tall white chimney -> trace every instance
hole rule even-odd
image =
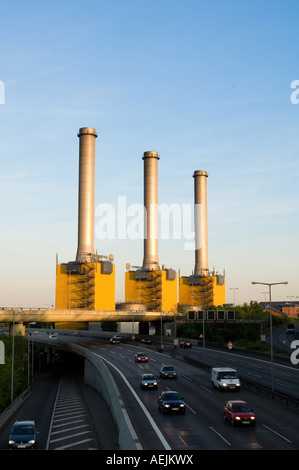
[[[94,256],[94,210],[95,188],[95,141],[97,134],[94,128],[88,127],[79,128],[78,136],[80,141],[79,148],[79,184],[78,207],[78,243],[76,261],[81,262],[86,262],[93,261]]]
[[[194,274],[204,276],[209,275],[208,256],[208,237],[207,214],[207,179],[208,175],[205,170],[198,170],[193,173],[194,181],[194,192],[195,214],[195,267]]]
[[[148,151],[143,154],[144,166],[144,203],[145,213],[144,248],[143,269],[150,270],[159,270],[158,247],[158,161],[159,159],[158,152],[152,151]]]

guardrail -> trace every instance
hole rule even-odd
[[[289,407],[289,406],[293,406],[297,408],[299,405],[299,400],[286,394],[280,393],[282,392],[273,391],[268,387],[253,381],[241,376],[239,376],[242,386],[261,395],[264,394],[274,400]],[[181,359],[186,362],[200,367],[210,372],[212,368],[212,366],[204,362],[181,354],[173,351],[170,355],[177,359]]]
[[[243,387],[245,387],[251,391],[259,394],[263,394],[280,403],[288,407],[293,406],[298,409],[299,405],[299,399],[286,394],[280,393],[282,392],[273,391],[268,387],[248,379],[239,375],[239,378]],[[159,346],[155,348],[158,352],[162,352],[169,355],[174,358],[182,360],[190,364],[200,368],[209,372],[211,371],[212,367],[210,364],[183,354],[182,354],[178,348],[166,348],[162,350]]]

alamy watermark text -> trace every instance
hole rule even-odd
[[[170,204],[151,204],[149,208],[149,217],[147,217],[147,211],[143,204],[138,203],[127,205],[126,196],[119,196],[116,207],[109,203],[103,203],[97,206],[95,212],[95,235],[97,239],[102,240],[106,239],[113,240],[117,239],[122,240],[128,239],[133,240],[142,240],[146,238],[164,240],[184,240],[184,249],[187,250],[201,249],[204,229],[203,208],[203,204],[180,204],[176,203]],[[151,221],[147,230],[147,220]],[[194,227],[197,227],[196,238]]]

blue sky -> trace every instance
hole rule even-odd
[[[252,286],[251,281],[271,282],[288,281],[289,285],[274,287],[272,300],[295,300],[298,295],[299,169],[298,148],[299,106],[291,103],[291,82],[299,79],[298,60],[298,33],[299,5],[296,0],[279,1],[193,0],[144,0],[76,1],[12,1],[1,6],[0,27],[0,81],[5,85],[5,102],[0,105],[0,153],[1,281],[0,306],[49,306],[55,303],[55,272],[56,252],[61,263],[74,260],[77,247],[78,133],[79,127],[95,127],[98,133],[96,144],[96,206],[106,203],[116,207],[119,196],[125,196],[128,204],[143,203],[143,152],[149,150],[159,151],[159,204],[193,204],[193,171],[201,169],[208,171],[209,267],[226,273],[227,302],[233,302],[233,288],[237,288],[235,302],[264,301],[263,286]],[[124,275],[126,262],[141,266],[143,258],[142,240],[100,240],[95,238],[97,253],[114,254],[116,269],[116,300],[124,300]],[[185,240],[159,241],[159,261],[188,276],[194,268],[194,252],[183,249]]]

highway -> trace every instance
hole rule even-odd
[[[197,449],[215,450],[220,449],[299,449],[298,422],[298,411],[290,410],[272,403],[269,399],[258,396],[246,390],[236,393],[224,393],[213,389],[208,373],[182,361],[171,358],[167,355],[148,350],[149,362],[140,364],[134,362],[134,353],[143,347],[124,344],[116,345],[95,342],[87,346],[105,361],[112,370],[116,368],[124,375],[136,394],[143,403],[166,440],[170,449],[192,450]],[[233,428],[223,420],[223,408],[226,399],[242,399],[248,402],[257,415],[257,424],[255,428],[243,429]],[[183,396],[187,406],[187,411],[185,415],[162,415],[158,410],[158,394],[164,389],[173,389],[177,391]],[[139,377],[142,372],[149,372],[158,375],[162,363],[169,363],[175,366],[178,373],[178,380],[159,379],[158,391],[149,391],[141,390],[139,386]],[[143,436],[151,424],[146,423],[145,428],[140,430],[139,439],[143,442]],[[133,422],[136,414],[135,409],[129,414]]]
[[[99,339],[59,335],[59,341],[76,343],[87,349],[104,361],[115,378],[128,412],[144,450],[180,450],[184,451],[201,450],[299,450],[299,411],[295,407],[290,408],[243,388],[240,392],[221,392],[212,388],[209,372],[176,358],[154,351],[139,344],[109,344],[107,340]],[[263,382],[269,370],[269,362],[244,357],[205,348],[205,359],[212,361],[213,366],[225,365],[237,368],[241,375],[247,373],[251,378],[253,374]],[[241,428],[233,427],[222,419],[225,401],[229,399],[241,399],[246,401],[254,411],[257,417],[257,425],[253,428]],[[161,391],[171,389],[178,391],[184,398],[187,408],[185,415],[163,415],[158,409],[158,396]],[[177,380],[159,379],[158,390],[141,390],[139,383],[140,373],[149,372],[159,376],[160,365],[164,363],[172,364],[176,368],[178,375]],[[293,387],[298,378],[298,368],[275,365],[276,382],[282,382],[284,388]],[[43,435],[41,441],[42,448],[47,448],[47,442],[51,424],[54,402],[54,392],[51,403],[47,396],[47,407],[42,410],[48,415],[47,426],[43,426]],[[140,364],[135,362],[134,356],[137,351],[146,351],[149,356],[149,362]],[[202,348],[194,347],[190,350],[178,350],[178,354],[188,354],[201,357]],[[0,435],[0,445],[3,445],[4,437]],[[47,420],[41,413],[39,419]],[[96,444],[90,442],[91,448]]]
[[[240,376],[246,380],[271,388],[272,376],[270,358],[266,357],[265,359],[241,354],[241,353],[236,354],[232,351],[226,351],[206,348],[204,352],[202,348],[193,348],[180,351],[184,356],[203,361],[208,365],[212,367],[219,366],[229,366],[237,369]],[[282,364],[274,362],[273,367],[274,390],[283,394],[286,394],[295,398],[299,399],[299,390],[298,386],[299,380],[299,368],[292,365],[291,361]]]
[[[37,450],[87,450],[118,449],[117,434],[112,417],[103,400],[95,390],[83,384],[83,361],[79,360],[74,364],[69,364],[55,367],[47,372],[40,375],[34,383],[31,394],[17,411],[1,429],[0,434],[0,450],[7,450],[8,434],[15,420],[22,420],[31,419],[35,420],[38,431]],[[101,425],[104,419],[105,426]]]

